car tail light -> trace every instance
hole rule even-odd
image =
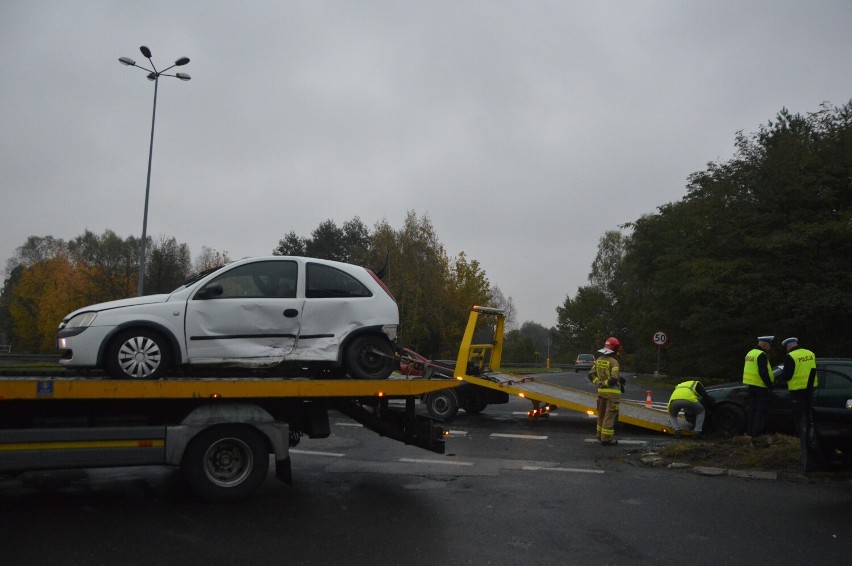
[[[395,298],[393,294],[386,284],[371,270],[365,268],[368,272],[373,278],[390,297],[395,302],[396,302]]]

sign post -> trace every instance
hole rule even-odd
[[[652,340],[654,344],[657,349],[657,365],[655,373],[655,377],[659,375],[660,358],[660,352],[663,348],[667,346],[668,342],[668,336],[666,332],[662,331],[658,331],[653,334]]]

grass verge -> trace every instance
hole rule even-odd
[[[779,434],[772,434],[751,439],[747,437],[735,437],[727,439],[711,439],[696,441],[687,438],[670,444],[658,450],[659,455],[669,460],[686,463],[695,466],[707,466],[732,469],[748,469],[794,471],[801,471],[800,448],[798,437]]]

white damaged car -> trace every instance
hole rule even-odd
[[[363,267],[332,261],[300,257],[271,256],[245,259],[200,274],[169,294],[152,295],[97,304],[74,311],[64,318],[57,333],[57,348],[63,353],[60,363],[69,368],[99,368],[116,378],[157,379],[177,368],[211,366],[253,368],[317,368],[339,376],[346,373],[360,379],[386,379],[395,367],[395,344],[399,328],[399,310],[390,291],[375,273]]]

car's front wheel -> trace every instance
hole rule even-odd
[[[746,416],[744,411],[738,406],[728,403],[724,403],[715,406],[712,410],[711,417],[711,423],[714,431],[718,432],[725,436],[732,436],[744,434],[746,426]]]
[[[396,362],[392,345],[384,337],[377,335],[363,335],[354,339],[347,348],[345,356],[346,367],[352,377],[360,379],[385,379],[393,372]]]
[[[115,378],[130,379],[158,379],[163,376],[169,365],[169,347],[166,339],[157,332],[144,328],[123,331],[114,338],[107,349],[104,366],[107,372]]]

